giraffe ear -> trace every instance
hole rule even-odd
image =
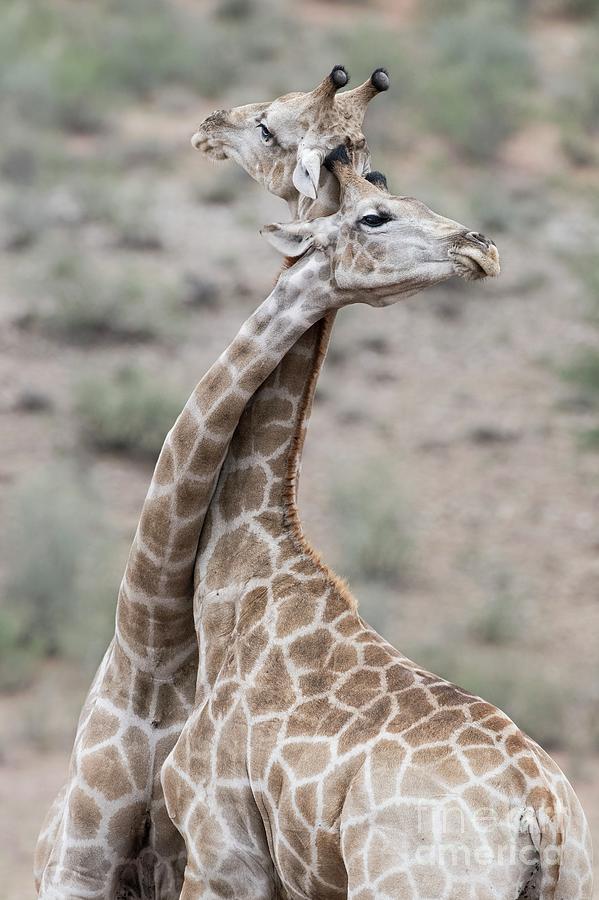
[[[295,187],[299,193],[313,200],[316,199],[319,184],[321,168],[324,156],[321,152],[315,149],[302,148],[298,155],[298,161],[294,170],[292,178]]]
[[[302,255],[314,245],[314,233],[309,222],[293,222],[288,224],[273,224],[264,226],[260,232],[272,246],[285,256],[298,257]]]

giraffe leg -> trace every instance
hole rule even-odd
[[[241,785],[226,789],[197,786],[198,794],[182,813],[178,812],[175,821],[185,840],[187,851],[187,863],[180,900],[194,900],[211,898],[234,897],[238,900],[274,900],[276,896],[276,878],[263,829],[248,785]],[[176,773],[167,766],[165,788],[169,796],[186,793],[184,787],[175,785]],[[215,799],[223,795],[223,803]],[[230,802],[225,796],[230,793]]]
[[[245,720],[238,705],[214,716],[209,703],[193,712],[175,746],[165,761],[161,774],[163,789],[169,816],[185,840],[187,855],[184,883],[180,900],[233,897],[237,900],[273,900],[276,896],[276,877],[262,820],[248,780],[245,758],[246,739]],[[219,757],[213,750],[222,743],[226,749]]]
[[[110,691],[110,685],[136,680],[112,644],[100,671],[104,678],[85,707],[80,721],[70,766],[69,781],[53,807],[36,852],[36,880],[40,900],[80,900],[171,900],[179,895],[184,865],[184,844],[167,816],[156,771],[174,739],[167,726],[164,730],[148,728],[144,717],[115,691]],[[150,685],[146,692],[146,705],[159,719],[166,704],[173,705],[172,694],[162,689],[162,702],[158,703],[161,687]]]
[[[224,897],[233,897],[237,900],[277,900],[278,894],[273,880],[254,862],[242,856],[229,856],[223,871],[217,870],[208,874],[197,874],[192,866],[187,867],[179,900],[220,900]]]

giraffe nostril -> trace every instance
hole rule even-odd
[[[468,232],[465,236],[467,239],[484,247],[487,248],[494,243],[481,233],[477,232]]]

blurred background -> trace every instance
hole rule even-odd
[[[0,6],[0,209],[0,508],[2,517],[0,567],[0,895],[19,900],[32,897],[31,856],[41,818],[64,778],[81,699],[112,632],[117,588],[156,454],[189,392],[271,285],[279,260],[257,235],[262,223],[287,219],[286,205],[265,193],[232,163],[211,164],[189,146],[194,127],[215,108],[271,98],[292,89],[311,89],[337,62],[347,65],[357,85],[378,65],[389,67],[393,89],[373,102],[365,124],[375,167],[386,172],[392,192],[416,195],[433,208],[495,238],[504,271],[499,281],[482,285],[449,284],[384,312],[357,307],[340,313],[318,392],[304,460],[300,502],[307,533],[352,586],[367,620],[417,661],[497,703],[557,757],[576,787],[599,839],[599,0],[371,0],[367,2],[205,0],[4,0]]]

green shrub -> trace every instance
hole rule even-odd
[[[500,179],[490,178],[488,171],[483,177],[472,182],[467,195],[468,209],[465,214],[471,217],[467,220],[476,222],[479,229],[491,235],[502,232],[515,234],[539,227],[550,214],[550,208],[545,192],[537,190],[529,184],[525,188],[511,189]]]
[[[588,298],[599,305],[599,255],[596,250],[594,253],[578,254],[572,259],[572,269],[577,274]]]
[[[529,620],[530,609],[512,571],[501,558],[494,556],[481,556],[474,553],[464,556],[462,563],[465,571],[477,587],[481,602],[474,612],[463,621],[463,639],[474,639],[478,645],[483,644],[498,647],[505,647],[521,639],[526,633]],[[504,434],[488,429],[478,435],[479,441],[492,443],[506,439]]]
[[[562,371],[562,376],[571,387],[574,400],[595,412],[599,409],[599,351],[591,348],[580,351]],[[578,442],[581,449],[596,452],[599,448],[599,424],[592,424],[590,428],[588,427],[578,433]]]
[[[76,468],[58,464],[36,472],[17,487],[9,503],[8,529],[5,560],[7,571],[5,597],[0,612],[0,688],[17,687],[31,675],[37,661],[44,657],[67,657],[91,660],[92,666],[107,643],[113,626],[114,608],[118,585],[112,560],[112,545],[104,524],[102,511],[95,493]]]
[[[574,165],[580,167],[593,165],[597,158],[597,150],[594,139],[574,116],[568,115],[570,121],[562,128],[561,142],[562,148],[565,154]]]
[[[39,240],[43,229],[43,223],[38,203],[28,190],[8,196],[3,206],[2,212],[6,231],[4,246],[6,250],[15,252],[28,249]]]
[[[333,492],[333,508],[341,551],[339,566],[341,573],[358,581],[372,581],[391,586],[399,584],[408,575],[411,544],[405,510],[402,500],[394,486],[395,474],[385,460],[375,460],[337,482]]]
[[[73,723],[77,721],[83,701],[88,692],[90,677],[96,667],[96,661],[89,660],[87,665],[82,665],[81,661],[62,660],[44,666],[25,692],[20,691],[18,701],[18,713],[10,729],[10,735],[0,735],[0,755],[5,746],[27,746],[38,752],[60,751],[66,755],[72,749],[73,735]],[[80,642],[84,646],[86,641],[84,635]],[[90,672],[90,663],[94,668]]]
[[[140,370],[126,367],[110,378],[98,377],[88,378],[79,384],[76,394],[76,411],[85,440],[92,446],[101,451],[115,452],[152,460],[157,457],[167,433],[182,409],[183,401],[178,391],[166,387],[160,372],[153,377]]]
[[[569,82],[563,92],[560,108],[562,127],[562,143],[564,150],[575,165],[587,165],[595,163],[598,159],[596,142],[599,131],[599,71],[597,65],[597,59],[599,55],[599,25],[594,25],[586,29],[584,45],[576,60]]]
[[[124,248],[134,250],[160,250],[162,246],[162,240],[159,226],[154,208],[148,198],[149,190],[144,186],[134,186],[119,193],[118,197],[113,196],[111,205],[108,207],[106,219],[113,231],[117,245]]]
[[[598,10],[597,0],[536,0],[535,6],[539,11],[557,15],[562,15],[568,17],[580,17],[593,16],[597,14]]]
[[[44,275],[28,287],[36,295],[30,309],[30,319],[48,334],[73,342],[85,344],[100,340],[147,340],[168,336],[176,331],[179,312],[175,300],[173,288],[152,280],[139,268],[128,266],[116,271],[106,271],[73,254],[61,252],[50,264]]]
[[[217,17],[225,20],[229,19],[236,20],[247,20],[255,11],[255,4],[254,0],[220,0],[216,8]]]
[[[108,52],[107,66],[112,70],[107,76],[108,84],[114,90],[128,90],[131,95],[143,97],[156,88],[169,83],[184,84],[210,97],[220,93],[233,83],[238,73],[237,63],[227,44],[227,32],[214,22],[209,24],[183,12],[182,8],[162,0],[128,0],[123,4],[108,0],[109,13],[106,39]]]
[[[471,630],[475,636],[485,643],[497,645],[510,644],[518,635],[521,628],[516,600],[508,587],[498,585],[497,590],[488,596],[483,609],[473,622]]]
[[[108,107],[114,107],[115,101],[147,97],[154,90],[168,84],[183,84],[211,96],[230,85],[238,73],[235,57],[231,54],[228,29],[213,22],[209,27],[195,15],[163,0],[101,0],[92,6],[79,7],[75,5],[44,7],[34,0],[9,0],[0,11],[0,78],[3,84],[4,103],[17,109],[21,117],[39,127],[48,125],[75,131],[94,131],[103,125]]]
[[[433,4],[434,12],[423,33],[424,59],[419,57],[418,98],[422,114],[432,129],[449,138],[466,157],[483,160],[493,157],[502,142],[520,125],[525,109],[525,98],[532,81],[531,56],[522,25],[500,5],[485,2],[455,6],[442,3]]]
[[[583,431],[580,435],[580,445],[582,449],[594,452],[599,452],[599,425]]]
[[[591,316],[599,325],[599,254],[597,248],[594,251],[574,254],[570,257],[569,261],[572,272],[577,279],[584,293],[585,298],[588,302]]]
[[[485,233],[494,234],[514,231],[515,207],[514,199],[506,190],[504,185],[489,184],[489,179],[485,178],[484,183],[477,183],[473,188],[468,197],[472,221],[476,222],[478,228]]]
[[[590,405],[599,406],[599,351],[592,349],[587,349],[580,352],[577,357],[562,371],[563,376],[572,386],[577,397],[582,401]]]
[[[241,169],[228,167],[210,173],[210,177],[198,185],[194,192],[199,203],[213,205],[231,205],[244,196],[249,187],[248,176]]]
[[[89,33],[84,40],[82,14],[72,8],[66,14],[31,1],[21,3],[12,1],[3,5],[0,21],[0,77],[3,82],[3,104],[13,107],[23,119],[41,127],[54,124],[65,129],[82,130],[95,130],[100,126],[103,116],[100,99],[101,71],[101,57]],[[89,24],[92,32],[96,15],[92,13]]]
[[[330,38],[338,43],[338,59],[346,66],[352,77],[350,88],[355,86],[367,79],[376,67],[382,66],[388,69],[392,79],[391,88],[385,98],[385,102],[405,103],[405,91],[410,69],[405,59],[405,40],[398,31],[374,24],[372,20],[360,20],[359,24],[355,24],[337,37],[333,34]],[[375,101],[374,109],[380,105]],[[390,124],[387,120],[387,131]]]
[[[43,648],[37,640],[28,637],[25,618],[21,609],[14,609],[12,602],[9,608],[0,607],[0,691],[9,691],[17,689],[28,683],[34,674],[37,665],[43,654]]]

